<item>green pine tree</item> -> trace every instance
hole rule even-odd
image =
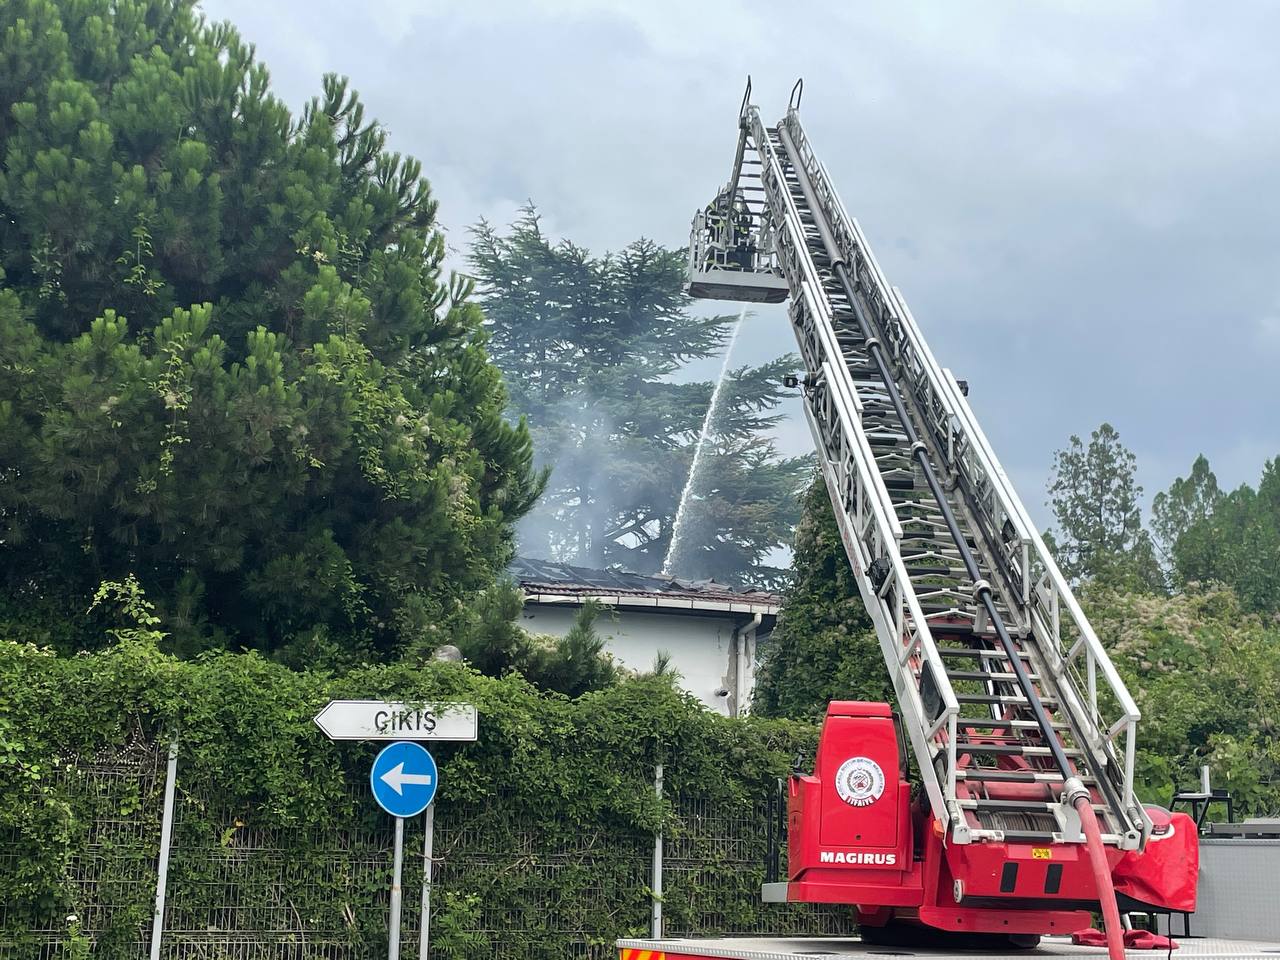
[[[736,316],[695,317],[683,292],[684,254],[641,239],[615,255],[597,257],[568,241],[554,242],[542,232],[536,211],[528,207],[506,233],[482,222],[476,229],[470,257],[490,326],[492,355],[507,377],[514,409],[527,416],[540,461],[552,469],[547,494],[521,526],[521,549],[529,554],[591,566],[619,564],[644,573],[659,572],[668,551],[675,515],[713,388],[709,382],[677,383],[672,379],[689,361],[719,355]],[[780,420],[775,410],[783,394],[783,378],[796,367],[790,355],[760,367],[733,369],[703,462],[676,575],[714,578],[727,583],[777,584],[783,575],[767,558],[790,539],[800,489],[810,469],[807,458],[781,458],[765,433]]]
[[[0,600],[5,610],[85,610],[97,584],[137,575],[181,650],[218,645],[311,649],[324,641],[382,651],[428,636],[471,592],[490,582],[509,554],[511,527],[540,492],[528,432],[507,420],[501,376],[487,359],[482,317],[466,283],[444,276],[435,202],[417,160],[395,154],[344,78],[325,77],[322,94],[295,118],[270,91],[267,70],[229,24],[207,25],[191,0],[12,0],[0,6]]]
[[[1099,580],[1143,591],[1163,591],[1164,582],[1150,534],[1143,527],[1141,512],[1142,487],[1136,482],[1136,459],[1110,424],[1105,423],[1092,433],[1087,447],[1078,435],[1070,438],[1068,447],[1055,453],[1049,489],[1050,501],[1057,525],[1051,537],[1055,557],[1064,574],[1076,580]]]

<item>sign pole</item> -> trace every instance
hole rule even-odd
[[[430,899],[433,869],[434,808],[432,804],[438,787],[438,767],[432,755],[414,740],[469,741],[477,740],[477,711],[475,705],[463,703],[413,704],[372,700],[331,700],[312,720],[332,740],[394,740],[377,755],[370,770],[370,785],[376,804],[395,819],[393,867],[388,938],[388,960],[399,960],[403,887],[404,819],[425,812],[421,915],[419,960],[427,960],[429,949]]]
[[[430,898],[433,872],[434,803],[426,809],[424,828],[423,877],[421,908],[420,941],[419,960],[428,960],[429,952]]]
[[[374,799],[383,810],[395,818],[393,877],[390,899],[389,960],[399,960],[403,885],[404,820],[408,817],[415,817],[429,808],[438,788],[438,769],[432,754],[414,742],[400,741],[387,746],[376,757],[370,771],[370,781]]]
[[[393,877],[390,898],[389,946],[388,955],[389,960],[399,960],[400,922],[401,909],[404,818],[397,816],[395,820],[395,829],[393,863]]]

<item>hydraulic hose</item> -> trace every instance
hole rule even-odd
[[[1074,807],[1080,819],[1104,917],[1110,960],[1125,960],[1123,938],[1117,902],[1099,826],[1090,795],[1073,770],[1012,639],[996,609],[993,592],[963,534],[927,454],[927,448],[914,427],[868,315],[861,302],[847,262],[817,202],[813,187],[785,124],[779,124],[779,135],[831,263],[832,269],[854,313],[868,353],[903,430],[913,458],[939,508],[949,534],[955,544],[969,579],[973,582],[973,599],[982,605],[1009,663],[1009,669],[1064,780],[1062,798]]]

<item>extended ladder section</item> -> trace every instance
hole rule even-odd
[[[844,544],[880,643],[933,815],[946,829],[951,842],[1081,842],[1080,820],[1062,788],[1072,778],[1087,788],[1107,844],[1131,850],[1141,846],[1151,825],[1133,792],[1135,733],[1139,712],[982,433],[956,379],[936,363],[899,291],[888,285],[857,222],[849,217],[799,123],[797,93],[782,123],[766,128],[747,90],[732,178],[711,206],[695,218],[690,257],[692,295],[753,301],[777,300],[781,286],[789,297],[789,314],[807,372],[804,382],[805,409]]]

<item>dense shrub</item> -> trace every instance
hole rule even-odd
[[[101,630],[70,635],[98,583],[134,574],[161,608],[176,643],[188,653],[215,647],[292,648],[296,660],[335,644],[373,658],[422,641],[475,590],[488,585],[509,559],[512,522],[527,511],[540,489],[526,430],[506,420],[504,385],[486,353],[482,318],[465,282],[445,274],[435,203],[418,161],[389,151],[386,134],[342,78],[327,76],[321,92],[297,118],[271,92],[266,68],[230,25],[208,25],[190,0],[14,0],[0,4],[0,623],[41,611],[40,630],[68,650],[93,645]]]

